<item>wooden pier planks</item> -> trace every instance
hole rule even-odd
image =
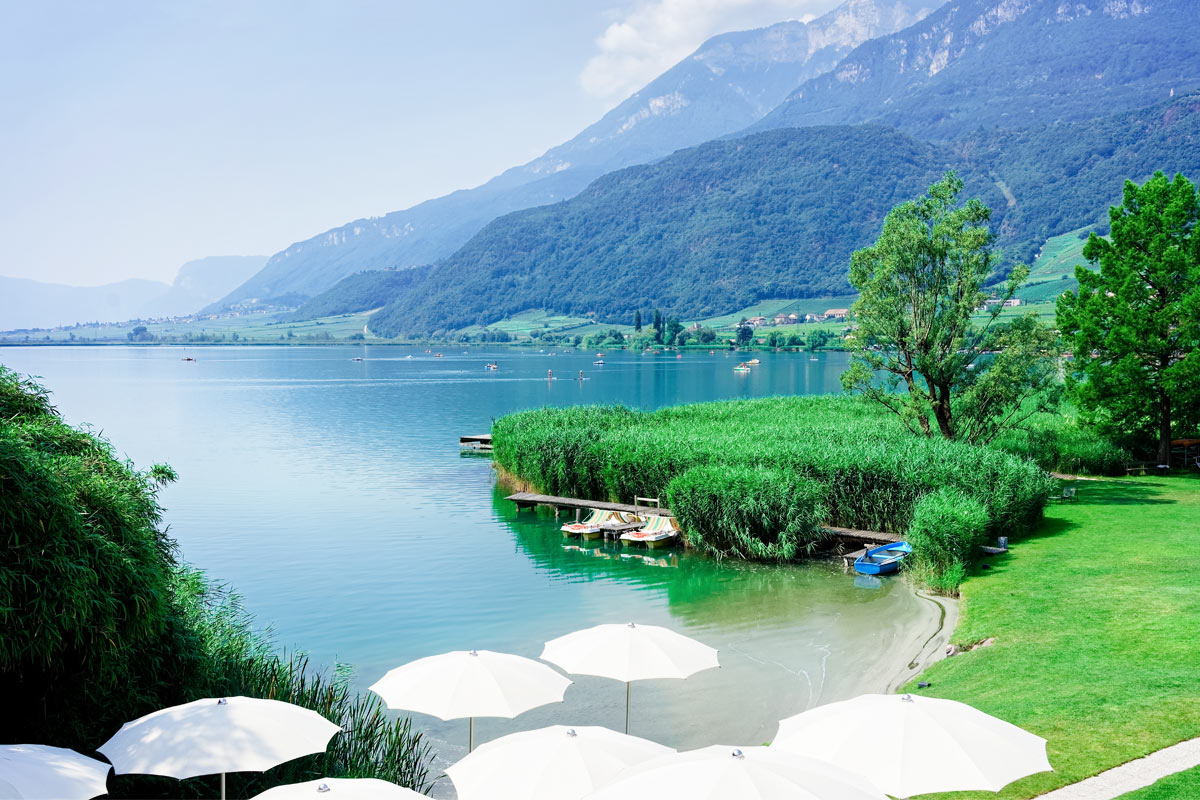
[[[553,507],[557,510],[564,509],[597,509],[607,511],[615,511],[645,515],[672,516],[669,509],[658,508],[571,498],[542,495],[533,493],[522,492],[511,495],[505,499],[515,502],[519,508],[531,508],[537,505],[548,505]]]
[[[515,502],[519,508],[531,508],[538,505],[553,506],[556,510],[567,509],[596,509],[648,515],[672,516],[670,509],[597,501],[544,495],[526,492],[521,492],[509,496],[505,499]],[[882,543],[893,543],[903,541],[903,537],[895,534],[851,529],[827,526],[825,529],[838,539],[846,541]]]

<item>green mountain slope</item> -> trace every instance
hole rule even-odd
[[[379,308],[405,293],[418,283],[428,273],[428,267],[417,267],[401,270],[374,270],[359,272],[344,278],[328,290],[307,302],[298,311],[279,317],[280,321],[289,322],[303,321]]]
[[[511,212],[572,197],[604,173],[665,156],[676,150],[743,129],[770,111],[802,82],[830,69],[838,60],[864,41],[908,26],[930,12],[942,0],[846,0],[832,10],[808,22],[786,21],[758,29],[717,35],[571,139],[527,163],[510,169],[480,187],[463,190],[376,218],[359,219],[297,243],[272,256],[262,271],[213,305],[211,310],[240,305],[251,306],[291,293],[313,296],[354,272],[425,264],[452,254],[495,217]]]
[[[601,320],[626,320],[635,308],[662,307],[682,317],[703,318],[748,305],[762,298],[845,294],[844,266],[854,248],[869,242],[890,207],[919,192],[947,167],[947,153],[886,128],[858,127],[774,131],[737,140],[712,142],[674,155],[658,163],[624,170],[601,178],[571,201],[511,214],[490,224],[452,257],[432,267],[422,282],[372,318],[372,329],[389,336],[488,323],[530,308],[544,307],[575,316],[594,313]]]
[[[571,201],[511,214],[492,223],[453,256],[429,268],[428,273],[374,316],[371,329],[388,336],[453,329],[492,322],[528,309],[547,309],[574,316],[592,315],[600,321],[627,321],[634,308],[659,308],[684,318],[704,318],[742,308],[766,298],[845,294],[849,254],[875,238],[884,215],[894,204],[919,194],[948,166],[960,170],[969,194],[979,196],[995,210],[994,226],[1010,260],[1031,261],[1048,238],[1091,225],[1103,226],[1107,206],[1118,200],[1124,179],[1142,180],[1157,169],[1200,175],[1200,97],[1187,97],[1149,109],[1081,123],[1048,126],[1031,131],[980,131],[944,146],[922,143],[891,129],[874,126],[782,130],[701,145],[658,162],[604,176]],[[362,308],[376,307],[389,296],[382,291]]]

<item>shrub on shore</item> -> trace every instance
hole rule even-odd
[[[175,473],[161,464],[144,473],[116,457],[110,444],[95,434],[65,425],[42,387],[0,366],[0,615],[0,682],[7,690],[0,735],[7,742],[41,742],[91,752],[126,721],[158,709],[204,697],[242,694],[290,699],[314,709],[346,728],[332,743],[327,755],[295,762],[255,779],[259,791],[296,774],[318,777],[318,766],[331,776],[376,776],[419,788],[427,786],[427,749],[419,733],[384,715],[377,698],[352,695],[344,681],[332,681],[308,669],[303,659],[282,659],[257,635],[236,599],[178,561],[176,544],[164,532],[156,493]],[[140,776],[121,779],[121,797],[179,796],[183,793],[213,794],[200,780],[182,783]]]
[[[905,563],[917,580],[938,591],[949,592],[955,591],[966,575],[966,568],[977,548],[985,542],[989,523],[987,509],[976,499],[958,490],[943,488],[922,497],[914,507],[912,520],[905,537],[914,550]]]
[[[1130,453],[1094,431],[1079,426],[1075,420],[1058,414],[1042,414],[1029,421],[1024,429],[1007,431],[994,441],[993,446],[1008,452],[1028,458],[1047,471],[1072,474],[1107,475],[1122,475],[1132,462]]]
[[[686,471],[671,480],[666,489],[666,500],[679,522],[687,531],[691,545],[720,556],[767,560],[789,560],[812,550],[826,537],[820,525],[826,514],[823,499],[825,487],[813,480],[796,477],[776,468],[731,466],[701,466]]]
[[[497,464],[550,494],[629,502],[636,496],[672,497],[672,482],[697,468],[711,468],[676,486],[675,494],[688,487],[681,524],[692,544],[757,558],[740,534],[719,535],[697,526],[739,520],[748,537],[742,493],[716,484],[701,496],[696,481],[702,475],[718,483],[724,474],[745,477],[745,470],[763,470],[776,485],[820,485],[824,524],[904,534],[912,521],[916,504],[925,496],[945,487],[977,501],[986,510],[988,534],[1018,536],[1038,522],[1053,483],[1034,463],[994,448],[912,435],[883,410],[856,396],[803,396],[685,405],[647,413],[619,407],[577,407],[526,411],[500,418],[493,428]],[[785,552],[800,556],[802,540],[762,532],[789,516],[779,509],[804,490],[782,492],[755,529],[756,549],[775,559]],[[733,548],[730,538],[740,539],[741,549]]]

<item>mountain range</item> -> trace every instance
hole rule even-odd
[[[216,256],[191,261],[182,265],[171,284],[151,280],[133,279],[98,286],[80,287],[0,276],[0,330],[46,328],[83,322],[110,322],[191,314],[222,296],[261,269],[266,261],[266,256]]]
[[[399,268],[429,263],[452,254],[490,221],[509,212],[569,199],[606,172],[654,160],[678,150],[739,130],[761,118],[803,82],[832,68],[843,56],[865,41],[906,27],[930,12],[938,0],[850,0],[811,22],[786,21],[761,29],[723,34],[706,41],[696,51],[567,142],[477,188],[464,190],[377,218],[357,220],[295,244],[272,256],[261,272],[207,310],[252,306],[289,294],[314,295],[329,288],[342,277],[366,269]]]
[[[949,139],[981,127],[1016,128],[1089,119],[1148,105],[1200,87],[1200,48],[1196,44],[1200,15],[1195,0],[954,0],[908,28],[861,44],[829,71],[803,83],[750,130],[816,125],[874,122],[896,127],[924,139]]]
[[[769,298],[831,296],[851,292],[845,276],[852,251],[873,241],[889,208],[919,194],[949,168],[965,178],[965,196],[978,196],[993,209],[992,223],[1008,262],[1031,261],[1047,238],[1086,227],[1104,230],[1107,206],[1119,200],[1125,178],[1145,179],[1156,170],[1194,172],[1200,167],[1200,94],[1148,108],[1083,122],[1054,124],[1020,131],[979,130],[947,143],[926,143],[891,127],[873,125],[788,128],[706,143],[656,162],[606,175],[569,201],[510,214],[491,223],[452,257],[412,273],[413,282],[371,295],[366,289],[373,273],[356,276],[357,291],[369,298],[358,308],[336,307],[338,299],[349,299],[339,284],[312,302],[326,314],[378,307],[388,297],[392,301],[370,319],[371,330],[383,336],[414,335],[491,323],[532,308],[629,324],[636,310],[658,309],[687,320],[721,315]]]
[[[992,209],[1006,268],[1032,258],[1050,235],[1103,226],[1125,178],[1143,179],[1156,169],[1200,173],[1200,19],[1193,0],[951,0],[849,0],[820,18],[716,36],[574,138],[484,184],[380,217],[352,222],[292,245],[271,257],[247,279],[206,297],[205,312],[296,307],[292,320],[377,308],[370,329],[385,335],[450,331],[535,308],[614,321],[651,306],[692,318],[728,313],[763,298],[844,294],[849,253],[871,240],[890,205],[918,194],[946,169],[955,169]],[[151,295],[164,287],[128,286]]]
[[[868,242],[890,200],[918,194],[933,171],[954,167],[996,210],[996,223],[1010,263],[1031,258],[1047,236],[1103,221],[1124,177],[1143,177],[1158,167],[1195,171],[1193,94],[1200,86],[1200,19],[1189,0],[957,0],[937,8],[855,0],[806,25],[797,21],[714,38],[572,140],[482,186],[373,221],[360,221],[287,249],[222,303],[249,295],[304,294],[331,287],[297,318],[336,308],[387,306],[373,318],[372,328],[385,335],[450,330],[533,308],[616,319],[615,306],[633,297],[685,316],[725,313],[764,297],[844,293],[849,252]],[[349,286],[330,286],[334,278],[363,270],[420,265],[424,268],[403,281],[358,275]],[[380,244],[379,225],[407,244]],[[848,175],[868,197],[845,196]],[[1173,113],[1181,119],[1173,129],[1162,120]],[[422,214],[422,226],[398,227]],[[1187,100],[1164,107],[1174,95]]]

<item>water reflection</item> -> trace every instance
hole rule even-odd
[[[182,477],[163,494],[168,521],[186,559],[233,586],[280,646],[304,648],[317,663],[351,662],[363,687],[397,664],[445,650],[477,647],[537,656],[544,641],[601,622],[636,620],[676,628],[719,648],[723,667],[682,682],[649,682],[635,686],[633,732],[676,746],[768,740],[778,719],[817,702],[846,696],[883,676],[897,649],[907,648],[922,603],[896,580],[863,589],[837,565],[776,566],[723,562],[681,551],[622,551],[618,546],[564,541],[552,514],[517,512],[496,483],[489,459],[459,455],[457,436],[487,431],[494,416],[544,404],[621,403],[645,408],[726,398],[838,391],[844,355],[762,354],[763,364],[741,377],[724,351],[685,354],[682,358],[608,352],[604,367],[592,367],[593,353],[545,354],[493,349],[434,357],[389,346],[306,348],[192,348],[198,362],[182,362],[179,348],[6,348],[0,360],[18,371],[41,375],[70,422],[93,422],[141,467],[166,460]],[[508,720],[480,720],[480,739],[550,723],[622,725],[623,693],[613,681],[578,677],[565,703]],[[465,725],[422,718],[420,723],[450,759],[465,747]],[[583,370],[590,381],[566,380]],[[565,379],[546,381],[548,368]]]

